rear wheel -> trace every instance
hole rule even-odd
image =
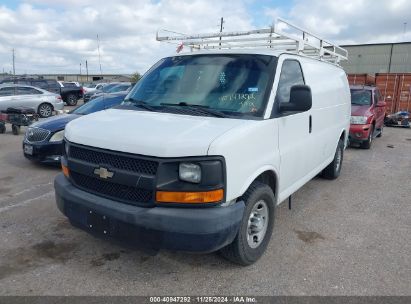
[[[2,134],[6,132],[6,127],[4,123],[2,122],[0,122],[0,134]]]
[[[12,132],[14,135],[18,135],[20,132],[20,126],[16,125],[13,124],[12,127]]]
[[[233,242],[227,246],[221,249],[221,253],[224,257],[233,262],[244,266],[253,264],[262,256],[266,249],[272,234],[274,222],[275,199],[272,189],[267,185],[260,182],[253,182],[242,198],[246,206],[244,212],[238,233]]]
[[[380,131],[377,136],[378,138],[382,137],[384,125],[382,125]]]
[[[372,144],[373,138],[374,127],[372,126],[371,126],[369,135],[366,141],[361,144],[361,147],[364,149],[370,149]]]
[[[53,108],[51,104],[45,103],[43,103],[39,105],[38,109],[38,113],[40,117],[45,118],[52,116],[53,112]]]
[[[76,105],[78,100],[77,101],[77,97],[73,94],[69,94],[66,99],[66,101],[67,105],[71,106],[75,106]]]
[[[342,139],[340,139],[338,143],[334,158],[332,162],[324,169],[321,176],[327,179],[336,179],[340,174],[342,165],[344,148],[344,143]]]

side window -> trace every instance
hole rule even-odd
[[[15,88],[13,87],[5,87],[0,89],[0,97],[8,96],[12,96],[15,95]]]
[[[377,95],[377,100],[379,101],[383,101],[383,98],[381,94],[378,89],[375,91]]]
[[[379,98],[379,92],[376,90],[374,90],[374,100],[373,101],[375,106],[378,102]]]
[[[30,95],[41,94],[42,92],[36,89],[28,87],[18,87],[17,90],[17,95]]]
[[[32,86],[38,87],[43,89],[48,90],[48,85],[46,81],[41,81],[42,80],[38,81],[34,81],[32,82]]]
[[[303,75],[301,67],[299,62],[295,60],[284,60],[282,67],[278,86],[276,96],[276,102],[284,103],[285,102],[289,102],[290,96],[290,91],[292,86],[297,85],[303,85],[305,84]]]

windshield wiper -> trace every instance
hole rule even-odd
[[[185,102],[180,102],[178,103],[162,103],[159,105],[168,106],[178,106],[190,108],[192,110],[197,110],[197,112],[210,114],[215,116],[216,117],[226,118],[229,116],[217,110],[209,108],[209,106],[196,104],[189,104]]]
[[[146,102],[141,100],[137,100],[132,98],[127,98],[129,99],[125,99],[124,102],[129,102],[133,104],[133,106],[134,106],[138,107],[143,108],[150,111],[154,111],[158,110],[156,109],[150,105]]]

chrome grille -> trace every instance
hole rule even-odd
[[[106,164],[116,168],[124,170],[138,173],[142,173],[150,175],[156,175],[158,166],[157,162],[129,156],[124,155],[120,155],[117,153],[112,153],[104,151],[91,150],[86,148],[75,146],[70,146],[69,157],[75,159],[79,160],[84,161],[98,165],[102,164]]]
[[[95,194],[104,196],[117,201],[129,204],[147,207],[153,206],[154,202],[154,193],[155,189],[153,185],[156,177],[159,162],[154,159],[149,159],[146,157],[120,152],[106,150],[74,144],[66,143],[68,146],[68,153],[67,157],[71,181],[81,189]],[[101,167],[108,167],[110,171],[114,173],[110,179],[98,178],[94,171],[94,169]],[[121,174],[116,173],[121,170]],[[140,180],[143,182],[139,185]]]
[[[43,129],[33,127],[35,128],[28,128],[28,129],[26,133],[26,139],[30,142],[39,142],[43,141],[50,135],[50,131]]]

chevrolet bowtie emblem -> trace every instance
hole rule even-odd
[[[103,179],[112,178],[114,174],[114,172],[109,171],[105,168],[103,167],[99,167],[101,168],[97,168],[94,170],[94,174],[98,175],[99,177]]]

